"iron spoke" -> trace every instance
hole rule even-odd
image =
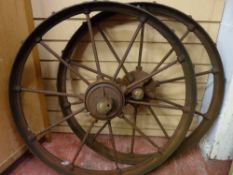
[[[98,25],[98,29],[100,33],[105,41],[110,50],[119,64],[121,63],[121,59],[120,58],[116,52],[114,48],[108,39],[106,35],[100,27]],[[130,80],[130,76],[127,70],[123,64],[122,67],[122,68],[126,75],[129,80]]]
[[[60,54],[58,54],[48,46],[45,42],[41,41],[40,40],[40,45],[41,45],[49,52],[59,60],[59,62],[60,62],[68,68],[76,77],[81,79],[82,80],[88,85],[90,84],[90,82],[80,74],[73,69],[70,65],[70,64],[66,62],[63,58],[58,55]]]
[[[152,115],[158,124],[164,134],[167,138],[170,138],[164,127],[160,121],[158,117],[154,111],[151,107],[148,107]]]
[[[59,92],[44,90],[35,89],[25,88],[20,88],[20,90],[21,92],[34,93],[42,94],[52,96],[60,96],[69,97],[78,98],[83,101],[84,100],[82,95],[71,94],[67,93]]]
[[[97,70],[97,71],[99,78],[103,78],[101,71],[100,64],[99,60],[96,46],[94,38],[92,26],[89,13],[86,13],[86,17],[88,26],[89,33],[91,41],[93,53],[94,54]]]
[[[149,102],[143,101],[129,100],[125,100],[129,103],[134,104],[147,106],[151,106],[161,108],[171,109],[184,111],[186,109],[182,106],[170,106],[161,104],[157,104]]]
[[[186,78],[184,76],[180,76],[180,77],[173,78],[166,80],[161,81],[158,83],[159,85],[162,84],[169,83],[181,80],[184,80]],[[203,76],[214,72],[213,71],[211,68],[211,70],[198,73],[195,74],[196,77]]]
[[[161,60],[158,64],[153,70],[152,72],[157,71],[161,66],[168,58],[174,51],[173,47],[172,49],[168,51],[168,52]],[[180,41],[182,41],[187,37],[190,32],[191,31],[186,31],[180,39]]]
[[[87,141],[89,134],[90,136],[90,133],[93,128],[95,123],[97,122],[99,122],[95,119],[91,124],[87,131],[86,132],[82,140],[81,144],[78,149],[71,163],[73,166],[74,167],[75,162],[83,148],[84,144],[85,146],[86,139]]]
[[[135,139],[135,130],[136,132],[135,127],[133,127],[132,135],[131,144],[131,153],[134,153],[134,149]],[[138,108],[136,107],[135,106],[134,113],[133,117],[134,121],[133,125],[136,126],[137,126],[137,118]]]
[[[77,63],[73,61],[72,60],[71,65],[72,65],[82,68],[89,71],[98,75],[98,72],[95,70],[85,65],[78,63]],[[112,77],[106,74],[102,73],[101,72],[102,77],[105,77],[109,79],[112,79]]]
[[[60,124],[70,119],[76,115],[77,115],[85,110],[85,107],[82,108],[76,112],[73,113],[65,117],[49,127],[41,131],[32,138],[35,139],[49,131]]]
[[[126,51],[116,71],[113,78],[114,78],[115,81],[122,67],[125,62],[126,58],[127,58],[132,47],[134,43],[139,32],[143,26],[145,22],[143,21],[141,21],[136,30],[135,33],[134,33],[132,38]]]
[[[160,97],[156,97],[156,100],[162,101],[163,102],[174,106],[180,108],[185,108],[181,105],[176,103],[169,100],[164,99]],[[205,117],[205,114],[201,113],[202,112],[195,111],[195,114],[197,114],[203,117]]]
[[[74,105],[84,104],[83,103],[85,102],[81,101],[75,101],[77,102],[73,102],[69,104],[73,106]]]
[[[118,165],[118,160],[116,148],[115,139],[113,134],[112,125],[111,127],[111,122],[109,119],[108,124],[109,132],[112,146],[113,148],[115,160],[116,167],[119,171],[120,169]]]
[[[140,44],[139,51],[138,66],[137,68],[141,70],[142,68],[141,64],[143,51],[144,39],[145,25],[146,24],[144,24],[141,31]]]
[[[104,129],[108,124],[108,121],[106,122],[105,123],[97,132],[93,137],[92,141],[93,139],[93,143],[99,135]]]
[[[155,148],[160,149],[160,147],[151,140],[144,132],[135,125],[129,120],[124,116],[121,117],[125,120],[125,122],[131,126],[131,127],[135,128],[136,131],[142,136],[143,136],[143,138],[153,145]]]
[[[158,70],[154,72],[149,75],[147,75],[147,76],[132,83],[126,88],[126,92],[130,90],[131,89],[132,89],[137,86],[137,85],[142,83],[148,80],[154,76],[167,69],[178,63],[178,60],[176,60],[170,63]]]

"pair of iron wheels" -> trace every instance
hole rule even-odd
[[[158,167],[174,154],[178,154],[196,145],[211,126],[218,115],[223,100],[224,82],[224,73],[220,57],[213,41],[201,26],[190,17],[175,9],[159,4],[142,2],[142,3],[123,4],[114,2],[88,2],[69,7],[51,16],[37,27],[26,40],[19,51],[13,66],[10,82],[10,103],[14,120],[19,132],[32,153],[48,165],[62,174],[71,175],[77,174],[82,175],[107,175],[111,174],[122,175],[139,175],[146,174]],[[31,51],[38,46],[42,47],[57,59],[59,63],[57,76],[56,91],[49,89],[40,89],[25,87],[23,83],[23,75],[27,63],[30,59]],[[24,94],[38,94],[56,96],[64,117],[39,132],[33,131],[22,107]],[[76,137],[80,140],[80,144],[74,154],[72,159],[67,160],[49,151],[39,140],[42,136],[63,122],[67,122]],[[61,55],[51,48],[44,39],[45,35],[59,24],[74,17],[83,19],[83,22],[67,43]],[[77,160],[84,146],[88,146],[101,156],[115,164],[108,169],[90,169],[83,167]],[[202,44],[207,56],[206,60],[201,60],[191,56],[184,41],[190,36],[195,38]],[[198,85],[206,83],[207,79],[211,79],[213,83],[211,96],[205,110],[200,110],[200,103]],[[160,141],[144,128],[157,126],[163,136],[159,138]],[[178,31],[174,30],[173,26],[166,22],[167,18],[176,25],[181,25],[186,31],[178,36]],[[177,125],[172,131],[165,127],[166,121],[175,120]],[[139,145],[147,148],[147,152],[138,150],[138,140],[144,140],[144,145]],[[125,149],[117,143],[122,136],[126,140]],[[103,133],[107,134],[108,144],[99,139]],[[200,61],[206,64],[203,69],[193,66]],[[192,123],[197,120],[195,129],[190,133],[188,132]],[[183,89],[179,94],[171,95],[172,89]],[[115,126],[122,126],[122,131],[116,130]],[[124,132],[124,125],[128,125],[127,132]],[[158,57],[163,51],[164,55],[162,58]],[[82,124],[83,119],[88,127]],[[162,114],[168,118],[162,119]],[[156,123],[151,123],[152,119]]]

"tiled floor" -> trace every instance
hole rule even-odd
[[[231,163],[230,161],[223,161],[205,160],[197,149],[193,149],[184,155],[180,156],[168,161],[168,162],[150,174],[151,175],[227,175],[230,167]],[[19,161],[21,162],[3,175],[60,175],[48,167],[40,161],[31,155],[29,155]],[[72,153],[79,144],[79,141],[75,141],[71,142],[73,140],[74,136],[70,134],[54,134],[52,143],[46,143],[45,147],[55,154],[67,159],[72,155]],[[114,164],[99,156],[88,148],[85,147],[81,153],[77,162],[88,168],[109,168],[114,166]],[[122,144],[124,144],[123,138],[121,140]]]

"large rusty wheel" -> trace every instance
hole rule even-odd
[[[143,54],[145,27],[142,27],[140,38],[137,42],[139,45],[139,58],[137,57],[136,66],[129,71],[125,62],[133,44],[133,38],[129,44],[128,48],[121,59],[119,55],[104,31],[104,25],[103,23],[111,21],[114,14],[105,13],[101,13],[90,19],[90,24],[84,23],[73,36],[63,52],[63,58],[66,58],[73,68],[80,72],[80,74],[84,74],[90,77],[89,72],[97,76],[97,79],[92,80],[86,91],[84,91],[82,95],[86,106],[91,115],[100,120],[105,118],[105,113],[111,112],[107,115],[109,120],[116,115],[122,116],[126,123],[132,126],[136,126],[132,132],[131,148],[129,148],[130,152],[124,152],[117,149],[117,161],[121,163],[134,164],[142,162],[142,160],[148,159],[155,153],[150,153],[138,154],[134,152],[135,132],[137,132],[148,140],[148,138],[141,129],[137,127],[137,111],[139,107],[143,107],[147,109],[147,113],[151,115],[157,122],[164,137],[169,141],[179,142],[176,134],[182,124],[182,121],[186,116],[193,117],[189,114],[181,113],[182,119],[177,121],[176,132],[172,133],[168,133],[153,108],[157,109],[161,107],[165,111],[171,111],[171,113],[176,113],[173,111],[184,111],[189,108],[184,104],[177,106],[169,104],[161,103],[162,96],[157,96],[152,92],[158,88],[159,82],[165,77],[160,75],[176,66],[183,71],[182,77],[187,78],[188,75],[184,68],[183,62],[178,63],[174,58],[169,58],[169,62],[162,67],[163,61],[156,63],[156,61],[151,63],[153,70],[148,70],[144,67],[146,63],[144,59]],[[86,65],[85,62],[82,55],[88,45],[94,50],[94,58],[98,58],[101,59],[101,50],[98,50],[94,38],[94,33],[97,38],[99,34],[107,45],[105,52],[109,51],[114,57],[116,66],[118,66],[115,72],[114,63],[111,65],[113,70],[109,72],[103,69],[100,75],[97,69]],[[89,147],[105,156],[111,160],[115,160],[115,150],[107,147],[96,139],[99,134],[107,127],[108,121],[100,125],[96,135],[90,136],[86,143]],[[59,92],[67,92],[70,88],[66,82],[69,74],[67,67],[60,63],[58,74],[58,78],[57,87]],[[64,115],[65,116],[72,114],[75,108],[74,106],[79,104],[79,102],[74,102],[66,97],[60,97],[60,105]],[[85,130],[80,123],[78,119],[73,118],[73,119],[68,120],[68,124],[76,135],[82,139],[85,135]],[[127,105],[131,105],[134,109],[132,120],[128,120],[118,109],[122,104],[122,99],[125,99]],[[187,86],[187,80],[184,94],[186,103],[188,95],[186,97],[185,93],[190,94],[189,90]],[[117,25],[121,26],[123,24],[132,22],[132,18],[127,21],[121,21]],[[117,86],[127,92],[123,95],[118,93]],[[120,106],[115,106],[115,109],[111,111],[112,103],[118,104]],[[164,61],[171,55],[170,51],[162,60]],[[138,27],[133,35],[135,40],[138,32]],[[177,51],[172,44],[172,52],[178,54]],[[121,68],[123,76],[117,76]],[[106,60],[97,63],[101,64],[112,60]],[[97,114],[101,111],[104,111],[104,116]],[[106,107],[103,109],[98,109],[100,105]],[[89,34],[91,25],[93,33]],[[70,79],[74,81],[78,81],[71,76]],[[107,97],[112,97],[109,99],[104,97],[105,92]],[[170,44],[175,42],[169,42],[169,38],[166,38]],[[104,80],[98,78],[102,76]],[[80,44],[80,43],[85,43],[84,46]],[[107,93],[102,90],[106,89]],[[158,77],[161,79],[158,81]],[[145,83],[139,83],[143,81]],[[95,39],[99,40],[100,38]]]
[[[195,117],[199,118],[200,120],[198,125],[195,129],[183,142],[177,151],[177,153],[183,152],[198,144],[199,141],[210,128],[218,116],[223,102],[225,82],[224,71],[220,55],[216,47],[216,45],[209,35],[202,26],[195,21],[192,17],[185,14],[175,9],[161,4],[149,3],[131,3],[136,6],[139,6],[152,14],[157,17],[165,17],[176,21],[177,24],[181,24],[186,27],[186,31],[181,35],[180,40],[184,43],[187,38],[191,35],[195,36],[198,41],[203,45],[205,52],[208,56],[208,58],[205,58],[201,64],[209,64],[209,68],[202,70],[195,70],[195,74],[198,83],[204,77],[208,77],[210,81],[208,82],[212,82],[212,89],[209,93],[209,99],[205,103],[204,109],[196,108],[195,113]],[[185,77],[176,77],[159,83],[170,83],[180,81]],[[179,105],[171,102],[171,101],[162,99],[165,103],[170,104],[176,106]],[[190,53],[193,64],[197,59],[197,58],[191,55]],[[199,106],[203,102],[199,101]],[[168,23],[169,28],[173,29],[171,25],[171,28]],[[192,51],[196,51],[193,48]]]
[[[133,6],[110,2],[92,2],[73,6],[55,14],[37,27],[26,40],[18,53],[12,69],[9,91],[11,108],[16,126],[23,139],[34,155],[59,172],[68,175],[110,175],[125,175],[146,174],[163,163],[178,147],[183,140],[191,123],[194,112],[196,101],[196,90],[194,73],[190,59],[185,49],[179,40],[165,25],[148,13]],[[124,16],[133,18],[139,23],[123,59],[120,60],[118,67],[113,77],[102,73],[101,66],[99,61],[93,34],[93,22],[90,18],[91,13],[96,12],[118,13]],[[72,61],[69,57],[65,58],[60,56],[43,41],[43,36],[60,23],[76,15],[81,15],[86,17],[86,25],[90,35],[97,70],[93,70],[97,74],[96,80],[92,83],[84,76],[72,66]],[[23,74],[26,68],[26,64],[29,60],[32,50],[38,45],[44,47],[49,53],[56,57],[59,62],[63,65],[64,72],[58,75],[60,80],[66,80],[67,70],[75,77],[84,83],[86,86],[85,94],[77,93],[70,93],[66,91],[66,86],[58,86],[62,90],[57,92],[46,89],[37,89],[23,86]],[[123,66],[132,45],[138,34],[146,24],[159,33],[168,41],[176,54],[176,58],[171,62],[165,66],[156,68],[149,73],[140,66],[142,62],[138,61],[137,69],[127,73],[122,77],[118,79],[118,75]],[[129,104],[134,108],[140,105],[147,106],[153,114],[152,106],[169,110],[180,111],[182,115],[177,127],[172,135],[169,137],[161,124],[160,126],[167,139],[163,145],[157,144],[139,128],[135,126],[136,120],[133,122],[125,116],[123,110]],[[60,101],[63,108],[64,118],[38,132],[34,131],[27,121],[27,117],[23,108],[23,98],[25,94],[41,94],[62,97]],[[175,65],[179,65],[184,74],[185,98],[183,106],[178,107],[157,103],[150,99],[151,95],[151,89],[156,88],[157,82],[152,77]],[[81,145],[75,152],[72,160],[66,160],[51,152],[38,141],[43,135],[65,121],[68,122],[73,130],[80,137]],[[148,154],[143,153],[138,155],[133,152],[125,153],[117,150],[117,144],[112,126],[112,120],[118,118],[131,126],[134,138],[137,131],[147,141],[153,146],[152,153]],[[107,170],[103,170],[89,169],[77,164],[76,160],[85,144],[98,151],[101,155],[105,153],[115,162],[114,168]],[[106,146],[102,143],[98,143],[96,138],[101,131],[91,135],[92,128],[101,120],[105,123],[103,127],[108,125],[111,147]],[[74,117],[79,115],[87,110],[90,118],[89,125],[86,130],[81,127]],[[132,164],[135,164],[131,157],[135,157],[137,165],[121,165],[127,155]],[[78,105],[79,109],[74,112],[72,110],[72,105]],[[154,113],[154,117],[159,124],[159,121]],[[78,100],[70,102],[70,98]],[[134,110],[135,117],[138,111]]]
[[[186,31],[181,35],[180,40],[181,42],[188,38],[189,35],[195,36],[201,43],[206,51],[208,58],[202,60],[204,63],[209,62],[210,66],[205,70],[196,70],[195,74],[198,80],[204,79],[204,77],[208,77],[212,79],[213,83],[213,88],[211,97],[205,110],[200,111],[200,105],[196,108],[195,115],[200,121],[198,125],[192,133],[187,135],[187,138],[183,142],[177,151],[177,152],[181,152],[186,150],[197,144],[198,142],[208,130],[211,126],[218,115],[220,110],[223,98],[224,90],[224,74],[222,65],[220,57],[215,45],[213,41],[201,26],[191,18],[179,11],[169,7],[163,5],[152,3],[133,3],[136,7],[142,8],[153,14],[153,15],[157,17],[168,18],[172,20],[172,21],[176,21],[177,25],[181,24],[186,27]],[[85,30],[85,23],[73,36],[69,43],[64,51],[64,57],[74,59],[79,54],[77,48],[79,48],[79,44],[87,33]],[[101,24],[101,22],[109,18],[111,18],[116,14],[100,14],[93,18],[93,26],[97,26]],[[169,84],[183,80],[186,76],[175,76],[165,80],[157,81],[157,84],[162,86],[165,84]],[[156,100],[161,101],[169,105],[176,107],[181,107],[181,105],[171,100],[159,97],[155,97]],[[121,161],[131,164],[135,163],[142,160],[142,156],[138,161],[134,156],[131,160],[129,156],[124,156]],[[172,48],[164,57],[159,64],[160,66],[167,61],[169,57],[173,52]],[[99,31],[107,42],[110,47],[115,55],[114,50],[111,45],[104,33],[99,27],[97,27]],[[61,86],[64,85],[64,80],[65,79],[58,81],[58,89],[63,90],[66,88]],[[60,65],[60,74],[64,74],[64,66]],[[61,106],[64,110],[64,98],[61,98]],[[108,155],[106,152],[104,153],[108,158],[112,159],[114,157],[112,155]],[[192,61],[195,62],[197,58],[191,57]],[[91,145],[90,146],[98,152],[99,150]],[[70,123],[71,128],[74,124],[74,121]],[[195,48],[191,48],[194,52]],[[200,100],[199,103],[203,103]],[[84,47],[81,49],[85,49]]]

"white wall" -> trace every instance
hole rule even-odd
[[[212,128],[209,132],[203,139],[200,145],[203,151],[209,158],[222,160],[233,159],[233,0],[226,0],[225,5],[225,9],[217,42],[217,46],[219,51],[222,58],[223,63],[225,71],[226,82],[225,95],[224,103],[218,120],[217,120]],[[211,88],[206,91],[205,99],[207,102],[211,89]],[[211,78],[209,82],[211,85]]]

